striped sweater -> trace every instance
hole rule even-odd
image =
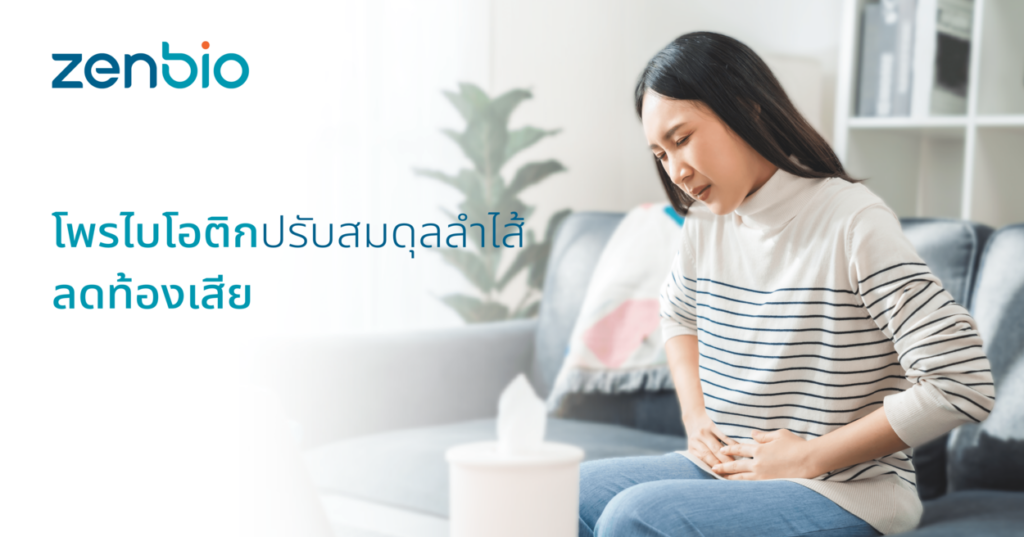
[[[984,420],[994,405],[995,391],[990,369],[974,319],[946,291],[903,234],[897,216],[867,187],[837,179],[802,179],[780,169],[732,213],[718,217],[697,201],[686,216],[680,245],[659,295],[663,341],[679,335],[698,336],[700,379],[707,413],[723,432],[741,443],[754,443],[750,431],[786,429],[806,439],[816,438],[882,407],[895,433],[912,448],[809,479],[789,478],[820,493],[887,535],[908,530],[917,525],[922,509],[916,490],[912,449],[964,423]],[[707,464],[682,452],[710,474]]]

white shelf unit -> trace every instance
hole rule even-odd
[[[915,216],[961,218],[999,227],[1024,221],[1024,0],[974,0],[973,24],[969,64],[966,115],[890,117],[855,117],[858,80],[861,14],[868,0],[845,0],[837,85],[834,148],[848,173],[853,177],[867,179],[864,184],[879,195],[901,217]]]

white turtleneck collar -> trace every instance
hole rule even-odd
[[[739,217],[738,223],[756,229],[764,231],[781,228],[788,224],[813,196],[817,189],[826,179],[805,178],[796,176],[778,167],[776,172],[755,192],[748,197],[735,209],[734,214]],[[799,165],[794,156],[790,158]]]

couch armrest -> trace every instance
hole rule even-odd
[[[247,373],[252,381],[277,392],[287,413],[302,425],[303,446],[308,447],[327,442],[381,431],[496,416],[499,393],[516,374],[527,371],[533,352],[537,319],[529,319],[476,324],[458,328],[404,333],[278,339],[261,342]]]

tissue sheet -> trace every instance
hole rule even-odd
[[[503,391],[499,399],[497,422],[498,452],[506,455],[527,453],[539,449],[543,441],[545,430],[547,413],[545,403],[536,394],[524,374],[519,373]]]

